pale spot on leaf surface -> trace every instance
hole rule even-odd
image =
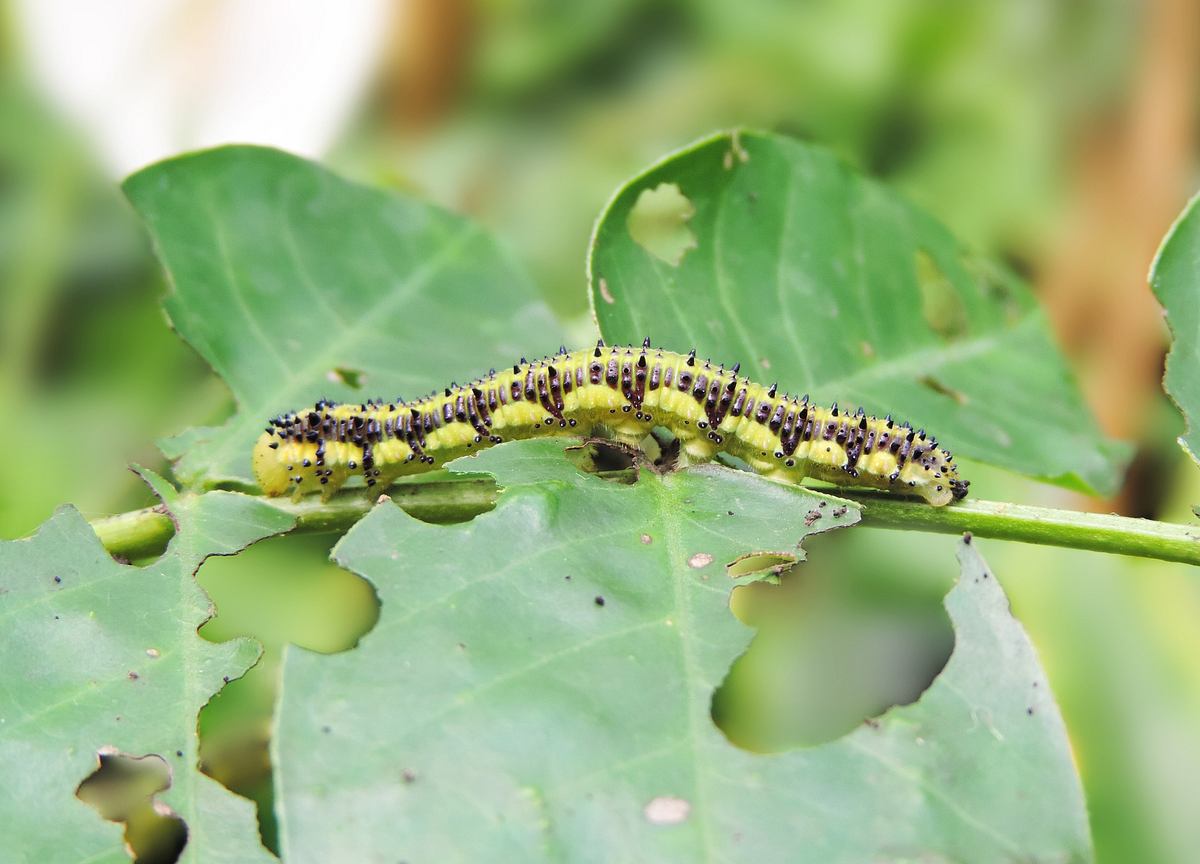
[[[708,553],[701,552],[693,555],[688,559],[688,565],[695,569],[700,569],[705,567],[712,563],[714,559],[712,555]]]
[[[662,183],[652,189],[643,189],[628,216],[627,225],[631,238],[647,252],[674,267],[678,266],[687,252],[697,247],[696,236],[686,224],[695,214],[695,207],[675,183]]]
[[[690,814],[691,804],[685,799],[669,796],[660,796],[651,800],[644,808],[644,814],[646,819],[653,824],[660,825],[675,825],[684,822]]]

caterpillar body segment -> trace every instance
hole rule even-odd
[[[741,376],[739,367],[716,366],[695,356],[651,348],[647,339],[641,348],[598,346],[529,362],[525,360],[463,386],[455,385],[420,400],[337,404],[323,399],[310,409],[274,418],[254,448],[252,462],[260,486],[267,495],[321,491],[326,498],[357,474],[370,486],[386,486],[402,475],[429,470],[458,457],[502,441],[551,435],[589,435],[597,426],[609,429],[621,440],[636,444],[655,426],[665,427],[677,436],[692,461],[705,461],[722,451],[742,459],[758,473],[795,483],[808,476],[845,486],[870,487],[918,495],[937,507],[966,496],[969,483],[960,479],[951,455],[922,430],[862,411],[844,412],[784,394]]]

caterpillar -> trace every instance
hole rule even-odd
[[[697,360],[695,349],[686,354],[651,348],[648,338],[640,348],[608,346],[601,339],[594,349],[566,351],[530,363],[524,359],[507,369],[411,402],[370,400],[361,404],[339,404],[323,398],[310,409],[272,418],[253,449],[252,463],[260,487],[269,496],[320,491],[327,499],[353,475],[362,476],[368,487],[389,485],[400,476],[431,469],[472,451],[508,440],[554,435],[587,435],[601,426],[623,443],[637,444],[657,425],[672,431],[691,461],[711,460],[719,450],[741,459],[758,473],[794,483],[808,476],[843,486],[865,486],[917,495],[937,507],[965,497],[969,482],[960,479],[952,455],[922,429],[865,413],[815,405],[807,395],[793,398],[740,376],[740,364],[728,368]]]

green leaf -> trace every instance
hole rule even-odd
[[[189,838],[182,860],[194,862],[268,862],[274,860],[259,843],[252,806],[198,771],[197,711],[228,679],[242,675],[258,658],[258,644],[244,638],[214,645],[197,636],[197,628],[211,615],[211,604],[195,582],[194,573],[207,556],[232,554],[255,541],[291,528],[292,518],[252,498],[228,492],[178,496],[161,480],[147,474],[180,528],[167,553],[153,564],[140,568],[118,563],[107,554],[77,510],[64,506],[29,539],[0,543],[0,663],[5,675],[0,697],[0,805],[6,827],[0,834],[0,860],[20,862],[70,861],[127,861],[119,828],[76,797],[77,786],[97,768],[98,752],[107,747],[135,757],[157,753],[169,766],[174,782],[158,799],[186,822]]]
[[[556,350],[563,336],[521,268],[473,223],[419,201],[352,184],[307,161],[273,150],[238,145],[181,157],[146,168],[126,181],[124,190],[146,223],[175,289],[164,302],[172,323],[230,386],[239,412],[221,428],[192,430],[163,445],[180,478],[191,485],[233,481],[251,483],[250,450],[266,419],[324,396],[342,400],[421,395],[455,377],[465,378],[521,356]]]
[[[1164,309],[1173,339],[1166,361],[1164,388],[1183,413],[1187,426],[1185,434],[1178,438],[1179,444],[1196,462],[1200,463],[1200,302],[1196,293],[1200,282],[1200,194],[1191,200],[1166,237],[1151,268],[1151,286]]]
[[[604,337],[616,343],[650,339],[676,351],[692,347],[722,363],[741,362],[744,373],[794,392],[904,417],[935,432],[955,453],[1083,490],[1114,491],[1130,449],[1099,435],[1061,355],[1053,345],[1045,318],[1024,284],[968,256],[940,224],[880,184],[862,178],[826,151],[780,136],[743,132],[710,137],[670,156],[621,188],[600,218],[593,238],[589,266],[593,305]],[[673,224],[664,222],[662,204],[674,187],[685,198]],[[659,225],[658,237],[646,232],[647,223]]]
[[[823,747],[774,755],[753,754],[733,747],[709,719],[712,694],[753,634],[730,613],[728,564],[751,552],[803,557],[797,542],[809,533],[858,520],[858,512],[802,489],[714,466],[661,475],[645,472],[635,485],[612,484],[570,468],[553,440],[500,445],[459,466],[492,472],[505,490],[496,509],[464,525],[439,527],[417,522],[389,503],[376,508],[334,550],[337,562],[373,581],[382,602],[380,622],[354,651],[329,658],[288,649],[274,747],[282,850],[285,860],[560,861],[646,861],[1089,860],[1087,819],[1062,722],[1027,638],[973,546],[962,546],[963,577],[946,602],[958,635],[952,661],[922,699]]]

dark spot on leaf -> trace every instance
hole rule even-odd
[[[951,399],[960,405],[965,405],[969,403],[969,398],[962,392],[945,384],[938,379],[931,375],[925,375],[918,378],[918,383],[934,392],[947,397]]]
[[[57,575],[53,577],[53,581],[57,584],[61,584],[62,580],[63,579],[59,576]]]
[[[404,769],[402,772],[402,779],[405,784],[411,784],[417,781],[417,773],[411,769]]]
[[[595,606],[602,607],[605,605],[605,597],[597,595],[594,599]]]
[[[807,512],[803,520],[806,527],[810,527],[821,518],[821,514],[819,510],[814,509]]]
[[[663,183],[652,189],[643,189],[628,216],[627,225],[631,238],[647,252],[673,267],[677,267],[687,252],[697,247],[696,237],[686,224],[696,212],[694,206],[675,183]]]
[[[324,734],[331,734],[331,727],[327,725],[323,725],[321,728],[321,732]]]
[[[155,753],[139,757],[127,755],[112,748],[105,748],[98,752],[98,768],[80,783],[75,796],[95,809],[105,820],[125,824],[125,841],[133,851],[136,862],[176,862],[187,843],[188,830],[185,822],[165,805],[154,801],[156,795],[168,789],[171,784],[171,771],[166,761]]]

